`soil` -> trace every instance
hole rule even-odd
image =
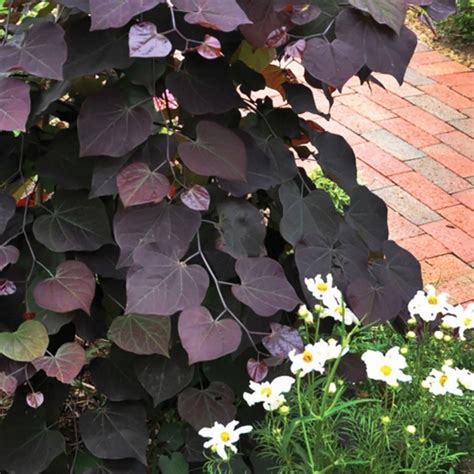
[[[409,12],[407,20],[407,26],[417,34],[419,41],[427,45],[434,50],[468,67],[473,68],[474,66],[474,44],[466,42],[459,38],[454,37],[450,35],[445,35],[440,32],[436,34],[428,27],[416,18],[415,15]]]

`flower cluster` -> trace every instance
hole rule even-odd
[[[254,391],[251,393],[244,393],[243,397],[250,407],[251,406],[257,403],[263,403],[264,410],[272,411],[278,409],[286,400],[283,394],[289,392],[295,380],[294,378],[287,376],[276,377],[272,382],[257,383],[250,380],[250,389]]]
[[[333,286],[333,278],[331,274],[327,275],[325,281],[319,273],[315,278],[305,278],[305,283],[308,290],[321,304],[315,306],[315,310],[321,318],[332,317],[334,320],[342,322],[347,325],[357,324],[359,321],[355,314],[348,308],[343,299],[341,291],[335,286]],[[305,306],[304,308],[308,312]]]
[[[370,350],[366,351],[361,357],[365,364],[366,365],[367,375],[370,379],[383,381],[392,386],[398,386],[398,382],[408,382],[412,380],[412,377],[402,372],[407,366],[406,359],[400,352],[400,348],[396,346],[388,350],[386,354],[378,351]]]
[[[470,390],[474,390],[474,373],[473,373],[466,369],[453,368],[448,365],[444,365],[440,370],[432,369],[428,377],[422,382],[422,386],[428,389],[432,394],[437,395],[453,394],[454,395],[462,396],[463,394],[461,387]]]

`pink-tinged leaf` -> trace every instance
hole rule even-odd
[[[145,163],[140,162],[136,162],[125,167],[117,176],[117,185],[120,197],[124,207],[128,207],[133,206],[150,203],[157,203],[163,200],[167,195],[170,184],[167,177],[159,173],[150,170],[149,166]]]
[[[11,295],[15,293],[17,288],[14,282],[9,280],[4,279],[0,279],[0,296],[6,296]]]
[[[237,299],[243,303],[251,307],[255,312],[261,316],[271,316],[281,309],[291,311],[300,301],[293,288],[288,282],[280,264],[274,260],[266,257],[258,257],[256,258],[242,258],[237,260],[235,268],[237,273],[241,280],[241,285],[232,285],[232,292]]]
[[[193,210],[200,211],[208,211],[210,204],[210,197],[209,193],[205,187],[198,185],[193,185],[191,188],[182,193],[180,197],[182,202],[189,208]]]
[[[102,90],[99,94],[87,98],[82,105],[77,123],[80,145],[80,156],[87,156],[101,155],[119,157],[124,155],[145,141],[152,134],[152,117],[150,112],[142,106],[140,100],[134,106],[124,92],[115,88]]]
[[[169,109],[172,110],[178,109],[179,105],[176,99],[172,93],[167,89],[166,89],[160,97],[153,97],[153,102],[155,110],[158,112]]]
[[[70,384],[79,373],[86,362],[86,355],[84,350],[79,344],[71,342],[72,343],[66,343],[59,347],[59,348],[54,356],[45,356],[37,359],[32,362],[34,367],[38,370],[44,370],[44,371],[48,377],[53,377],[65,384]]]
[[[122,349],[131,353],[143,355],[160,354],[169,357],[169,350],[171,330],[171,321],[169,317],[156,315],[129,314],[117,317],[113,320],[108,333],[108,337],[118,346]]]
[[[174,0],[173,3],[177,9],[186,12],[185,19],[189,24],[198,24],[205,27],[217,30],[228,32],[236,29],[239,25],[252,23],[244,12],[235,0]]]
[[[287,357],[290,351],[295,350],[298,352],[302,352],[304,348],[304,343],[297,329],[276,323],[271,323],[270,326],[271,330],[271,334],[263,338],[262,342],[264,346],[273,357],[283,358]]]
[[[297,59],[301,59],[303,56],[306,46],[306,40],[302,39],[301,39],[287,45],[285,49],[285,57]]]
[[[225,424],[234,419],[237,410],[234,404],[235,397],[231,388],[224,383],[212,381],[206,389],[202,390],[191,387],[184,390],[178,397],[178,410],[180,417],[186,421],[197,431],[204,427],[211,427],[216,421]]]
[[[135,16],[153,8],[161,3],[165,3],[167,0],[90,0],[91,24],[91,31],[112,28],[118,28],[125,25]]]
[[[0,131],[9,131],[18,130],[25,131],[26,124],[31,106],[30,102],[29,87],[24,81],[8,78],[0,79]]]
[[[16,378],[11,375],[9,375],[2,371],[1,373],[0,371],[0,392],[2,392],[9,396],[13,396],[15,392],[17,387],[17,382]]]
[[[185,264],[179,260],[183,252],[172,257],[162,254],[157,244],[150,244],[144,247],[138,247],[134,254],[135,265],[130,269],[127,278],[127,302],[126,313],[151,314],[168,316],[185,309],[199,306],[205,297],[209,284],[209,278],[207,273],[201,266]]]
[[[254,381],[258,383],[265,379],[268,374],[268,364],[264,361],[258,361],[254,358],[250,358],[247,363],[247,372],[250,378]]]
[[[287,43],[289,39],[288,31],[286,26],[282,26],[272,31],[268,36],[265,43],[265,47],[270,48],[276,48],[281,46]]]
[[[204,176],[215,176],[231,180],[246,181],[247,156],[244,143],[236,133],[214,122],[203,120],[198,123],[196,128],[197,138],[196,142],[191,142],[181,143],[178,148],[179,154],[185,165],[197,174]]]
[[[178,324],[178,329],[182,344],[189,357],[189,363],[193,364],[197,362],[213,360],[233,352],[237,349],[240,344],[242,332],[239,326],[233,319],[224,319],[214,320],[211,314],[206,308],[202,307],[192,308],[181,312]]]
[[[148,58],[161,57],[167,56],[172,51],[172,45],[166,36],[158,33],[157,30],[156,25],[150,22],[142,22],[131,27],[129,33],[129,51],[130,57]]]
[[[197,52],[203,57],[207,59],[215,59],[222,56],[221,45],[220,41],[214,37],[209,35],[205,35],[204,42],[196,48]]]
[[[40,21],[42,22],[33,23],[25,33],[19,32],[3,46],[0,47],[0,72],[6,72],[19,69],[29,74],[40,77],[59,80],[63,80],[63,66],[67,57],[67,47],[64,38],[64,30],[59,24],[49,21]]]
[[[43,403],[44,401],[44,397],[43,393],[38,391],[39,392],[31,392],[27,394],[26,399],[27,404],[32,408],[36,409],[40,407]]]
[[[0,245],[0,271],[2,271],[7,265],[16,263],[19,257],[19,250],[15,247],[10,245],[4,246],[6,245]]]
[[[57,268],[56,275],[41,282],[34,288],[33,295],[36,302],[39,306],[45,309],[60,313],[64,313],[80,309],[90,315],[90,309],[95,292],[95,277],[91,270],[82,262],[69,260],[61,263]]]

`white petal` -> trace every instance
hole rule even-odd
[[[280,393],[285,393],[290,391],[292,386],[295,381],[296,380],[292,377],[288,376],[279,376],[281,377],[276,377],[271,383],[272,392],[273,391]]]

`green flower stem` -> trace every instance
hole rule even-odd
[[[302,426],[305,445],[309,460],[310,464],[311,472],[314,472],[315,467],[314,462],[312,449],[309,440],[307,432],[306,427],[305,421],[303,419],[304,415],[303,408],[301,392],[301,377],[297,374],[296,379],[297,396],[298,402],[299,415],[301,418],[301,422]]]

